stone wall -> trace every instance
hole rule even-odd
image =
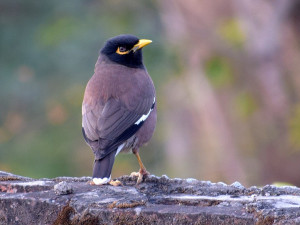
[[[152,175],[146,178],[144,182],[137,186],[135,184],[136,178],[125,176],[118,178],[124,186],[115,187],[110,185],[92,186],[86,183],[92,178],[86,177],[79,178],[65,177],[60,177],[52,179],[34,179],[23,177],[0,171],[0,224],[300,224],[300,189],[295,187],[277,187],[269,185],[262,188],[253,187],[245,188],[238,182],[228,185],[221,182],[217,183],[212,183],[208,181],[200,181],[193,179],[170,179],[166,176],[158,177]]]

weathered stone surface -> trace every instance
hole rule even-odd
[[[54,185],[54,190],[57,195],[61,195],[72,194],[74,190],[73,191],[72,185],[71,185],[66,181],[63,181],[59,182],[60,183]]]
[[[41,179],[37,180],[19,176],[0,171],[0,224],[300,224],[300,189],[295,187],[276,187],[269,185],[262,188],[253,187],[247,188],[236,182],[231,185],[227,185],[221,182],[217,183],[212,183],[208,181],[200,181],[193,179],[170,179],[165,176],[160,177],[150,176],[142,183],[136,187],[136,178],[125,176],[118,178],[124,185],[116,187],[108,185],[100,186],[92,186],[86,183],[92,178],[87,177],[79,178],[61,177],[53,179]]]

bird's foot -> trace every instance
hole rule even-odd
[[[137,185],[141,183],[143,180],[143,178],[151,174],[145,169],[143,170],[144,169],[140,169],[139,172],[133,172],[129,175],[132,177],[138,177],[137,179],[137,183],[136,183]]]
[[[90,182],[89,180],[88,184],[93,185],[103,185],[109,183],[111,181],[111,177],[107,178],[105,177],[103,178],[93,178]]]
[[[87,184],[92,185],[96,185],[93,180],[91,180],[87,182]]]
[[[108,184],[109,184],[113,186],[123,186],[123,184],[118,180],[114,180],[116,181],[111,180]]]
[[[97,183],[99,182],[95,183],[94,180],[92,180],[87,182],[87,183],[91,185],[99,185],[97,186],[108,184],[114,186],[123,186],[123,184],[118,180],[114,180],[116,181],[112,180],[106,183]]]

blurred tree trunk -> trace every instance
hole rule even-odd
[[[256,140],[256,147],[259,151],[258,156],[261,166],[261,182],[271,182],[280,178],[293,180],[297,183],[297,179],[289,179],[290,172],[285,169],[288,167],[281,168],[279,162],[289,161],[288,150],[287,135],[288,131],[286,126],[288,117],[291,109],[291,104],[287,90],[286,81],[284,77],[285,70],[282,61],[283,44],[285,41],[283,34],[284,30],[291,7],[297,1],[283,1],[279,0],[273,1],[267,0],[263,1],[241,0],[233,0],[233,5],[237,16],[247,37],[244,48],[246,61],[243,65],[242,71],[244,75],[251,77],[251,85],[252,93],[256,93],[256,97],[260,102],[260,108],[259,117],[255,125],[256,129],[260,129],[260,135],[254,135]]]
[[[254,80],[255,80],[262,97],[263,104],[262,105],[266,107],[265,110],[275,118],[280,118],[285,117],[288,112],[288,98],[284,89],[282,65],[280,65],[281,40],[282,40],[281,34],[283,25],[293,2],[294,1],[283,1],[279,0],[275,1],[270,1],[234,0],[235,11],[246,33],[247,39],[245,47],[248,63],[251,67],[247,67],[246,70],[252,68],[251,73],[248,72],[247,75],[254,76]]]
[[[291,157],[288,153],[291,148],[288,142],[288,120],[294,104],[285,84],[289,81],[284,75],[287,71],[282,55],[286,40],[283,38],[292,36],[282,36],[284,26],[290,23],[287,19],[293,4],[298,1],[267,0],[263,1],[241,0],[222,1],[194,0],[181,1],[177,0],[167,0],[159,3],[168,41],[174,43],[175,49],[182,63],[182,70],[179,77],[174,78],[166,89],[166,98],[171,98],[167,102],[168,107],[165,118],[166,124],[169,128],[169,141],[166,146],[168,154],[170,169],[178,174],[182,169],[185,173],[193,166],[196,170],[192,175],[202,179],[233,181],[238,180],[244,183],[265,183],[278,180],[282,180],[300,184],[298,173],[291,173],[291,170],[299,168],[293,159],[300,158],[299,154]],[[212,86],[204,71],[205,63],[216,54],[227,58],[236,70],[235,78],[237,83],[223,93]],[[232,109],[236,98],[243,92],[250,92],[250,96],[257,105],[254,113],[243,119]],[[240,47],[228,42],[219,31],[227,21],[236,21],[245,37]],[[291,163],[291,167],[280,168],[279,163]],[[293,47],[289,45],[287,54],[293,55]],[[173,164],[181,159],[181,166]],[[176,98],[175,91],[180,93],[180,97]],[[170,123],[177,120],[177,124]],[[297,79],[294,73],[293,79]],[[292,29],[288,30],[293,33]],[[184,142],[187,137],[188,141]]]
[[[180,174],[180,170],[184,169],[183,174],[189,173],[193,176],[203,179],[232,181],[239,180],[245,183],[245,173],[230,128],[225,115],[217,97],[210,83],[207,79],[203,71],[203,63],[209,55],[212,45],[205,44],[211,34],[206,32],[206,27],[210,27],[211,16],[216,16],[206,13],[204,8],[199,11],[198,1],[164,1],[160,4],[162,11],[162,17],[165,23],[168,40],[173,41],[178,49],[180,59],[183,63],[180,81],[176,83],[176,88],[170,86],[166,92],[167,98],[173,98],[168,103],[173,112],[167,111],[167,115],[180,111],[186,113],[180,113],[176,119],[166,116],[166,125],[173,127],[169,129],[170,141],[166,147],[167,149],[170,168],[175,174]],[[181,141],[178,146],[178,139],[175,140],[171,137],[178,137],[185,138],[180,134],[193,134],[192,145],[188,142]],[[181,98],[174,99],[173,91],[184,93]],[[186,164],[186,168],[179,167],[171,162],[180,160],[181,164]],[[217,4],[207,1],[202,2],[212,7]],[[191,163],[195,165],[192,167],[189,162],[192,158],[196,159]],[[188,120],[193,120],[190,123],[183,125]],[[178,124],[172,124],[171,121],[178,121]],[[195,170],[191,172],[191,168],[198,168]],[[220,5],[225,6],[220,0]],[[173,104],[178,107],[171,106]],[[198,166],[196,160],[198,158]]]

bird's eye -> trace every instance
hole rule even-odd
[[[116,52],[117,54],[122,55],[128,54],[130,51],[131,50],[127,50],[127,48],[123,46],[122,46],[118,47],[118,48]]]
[[[121,46],[120,48],[119,46],[119,51],[122,52],[126,52],[128,50],[126,48]]]

